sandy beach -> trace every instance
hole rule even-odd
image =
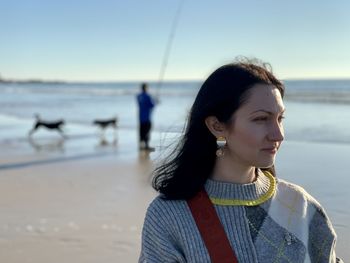
[[[0,258],[1,262],[128,262],[136,262],[140,251],[140,236],[143,219],[147,205],[155,194],[149,185],[152,162],[147,155],[139,155],[136,149],[136,144],[129,140],[131,145],[124,150],[125,144],[98,146],[96,138],[88,138],[72,143],[68,140],[63,144],[64,151],[59,148],[51,148],[34,153],[29,144],[15,145],[6,156],[1,157],[0,184]],[[79,144],[83,149],[76,149],[74,144]],[[91,145],[92,149],[83,148],[83,145]]]
[[[350,1],[202,1],[58,1],[15,1],[3,0],[0,6],[0,29],[2,40],[0,44],[0,263],[137,263],[140,254],[142,229],[147,207],[158,194],[152,187],[152,172],[179,141],[187,123],[209,114],[230,125],[236,116],[226,118],[229,111],[249,101],[254,83],[277,87],[282,91],[255,97],[260,109],[253,109],[244,127],[252,134],[259,130],[256,136],[241,136],[251,145],[257,144],[264,132],[269,146],[276,135],[275,112],[286,108],[278,117],[280,130],[283,122],[284,141],[276,158],[275,168],[277,177],[301,186],[325,208],[337,234],[337,256],[350,263],[350,120],[350,37],[347,33],[350,25]],[[152,129],[150,146],[156,149],[151,153],[140,152],[138,142],[140,121],[149,111]],[[142,91],[143,84],[147,84],[153,108],[140,106],[138,97]],[[276,261],[283,256],[284,245],[294,240],[285,228],[285,242],[279,246]],[[217,69],[230,63],[239,64],[243,71],[225,66],[221,74]],[[285,88],[283,92],[272,76],[276,77]],[[249,88],[242,96],[234,97],[244,89]],[[246,77],[250,68],[254,77]],[[261,73],[260,66],[271,73]],[[267,115],[254,117],[259,111]],[[197,146],[191,158],[200,151]],[[192,114],[199,108],[201,114]],[[279,94],[283,97],[283,107]],[[100,137],[105,131],[105,139]]]
[[[0,262],[21,263],[30,262],[41,263],[70,262],[74,263],[97,262],[101,263],[118,262],[137,262],[140,249],[140,241],[143,219],[148,204],[156,194],[150,186],[150,171],[159,157],[162,134],[153,134],[153,144],[157,146],[158,151],[149,155],[139,154],[136,143],[136,131],[119,131],[119,140],[116,144],[110,143],[101,145],[95,136],[69,139],[63,142],[58,138],[47,140],[36,139],[36,147],[25,140],[0,146],[7,151],[1,151],[0,178]],[[349,197],[346,161],[350,155],[350,149],[341,145],[334,145],[294,142],[286,142],[281,151],[277,161],[280,176],[303,186],[324,205],[335,226],[338,236],[338,253],[346,262],[350,260],[350,254],[347,247],[350,242],[349,215],[349,206],[344,204],[345,198]]]

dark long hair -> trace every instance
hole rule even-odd
[[[199,191],[211,174],[213,170],[216,158],[216,139],[210,132],[205,123],[206,116],[214,116],[221,122],[228,123],[232,115],[247,99],[249,90],[256,84],[266,84],[273,85],[278,88],[282,96],[284,95],[284,86],[273,74],[268,64],[264,64],[256,60],[245,60],[222,66],[213,72],[202,85],[197,95],[190,112],[185,131],[180,142],[172,153],[162,165],[155,169],[152,185],[154,189],[162,193],[165,198],[170,199],[187,199],[192,197]],[[265,168],[274,174],[274,167]]]

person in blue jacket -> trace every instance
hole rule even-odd
[[[150,136],[150,132],[152,127],[151,117],[153,108],[154,108],[155,104],[154,100],[152,98],[148,93],[147,91],[148,87],[147,83],[142,83],[141,86],[141,91],[142,92],[137,95],[137,100],[139,108],[139,146],[140,150],[147,150],[152,151],[155,149],[151,147],[149,145]]]

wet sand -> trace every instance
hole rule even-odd
[[[139,154],[136,143],[137,133],[128,131],[120,131],[119,140],[116,144],[109,142],[101,145],[94,136],[70,139],[61,143],[59,138],[47,140],[36,139],[36,147],[24,140],[1,145],[2,150],[5,146],[7,151],[0,151],[0,262],[17,263],[33,262],[38,263],[72,262],[76,263],[89,262],[137,262],[140,249],[140,238],[144,216],[147,206],[156,194],[150,186],[150,173],[158,156],[159,151],[149,155]],[[338,234],[338,253],[346,262],[350,260],[350,254],[347,248],[350,241],[350,210],[346,200],[350,195],[348,190],[350,181],[346,165],[350,154],[350,149],[341,145],[313,144],[286,142],[281,151],[277,161],[277,169],[281,177],[299,184],[303,186],[323,204],[332,220]],[[154,145],[163,144],[160,135],[154,134]]]
[[[39,140],[43,148],[39,151],[33,149],[24,142],[13,144],[7,155],[2,152],[0,170],[0,262],[33,262],[37,263],[58,262],[137,262],[140,249],[140,239],[141,229],[146,208],[151,199],[156,195],[150,186],[150,174],[153,163],[150,156],[143,154],[139,155],[135,145],[128,140],[132,146],[126,148],[124,143],[104,145],[99,145],[96,138],[87,138],[76,142],[67,140],[62,148],[54,148]]]

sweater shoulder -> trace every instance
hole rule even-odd
[[[179,216],[187,213],[188,211],[188,206],[186,201],[184,200],[171,200],[164,198],[164,196],[160,194],[155,198],[153,200],[150,204],[147,209],[146,216],[146,220],[157,221],[157,223],[162,224],[168,225],[169,221],[173,221],[175,219]]]
[[[305,202],[311,205],[318,210],[320,209],[323,210],[323,209],[320,203],[310,194],[301,186],[287,181],[282,179],[277,179],[277,194],[282,197],[291,199],[294,195],[294,198],[303,202]]]
[[[295,217],[296,215],[293,227],[290,227],[289,221],[285,226],[288,229],[302,241],[304,238],[304,243],[309,245],[307,247],[311,262],[335,262],[335,255],[334,248],[335,246],[336,234],[331,222],[324,209],[319,202],[302,187],[296,184],[288,182],[282,179],[277,179],[277,185],[275,201],[288,211],[293,211]],[[305,240],[305,233],[307,233],[307,236]],[[333,261],[329,259],[333,257]]]
[[[163,212],[164,208],[166,210],[172,208],[178,208],[182,207],[188,203],[184,200],[171,200],[166,198],[161,194],[158,195],[158,196],[153,199],[148,208],[148,210],[155,211],[162,210]]]

